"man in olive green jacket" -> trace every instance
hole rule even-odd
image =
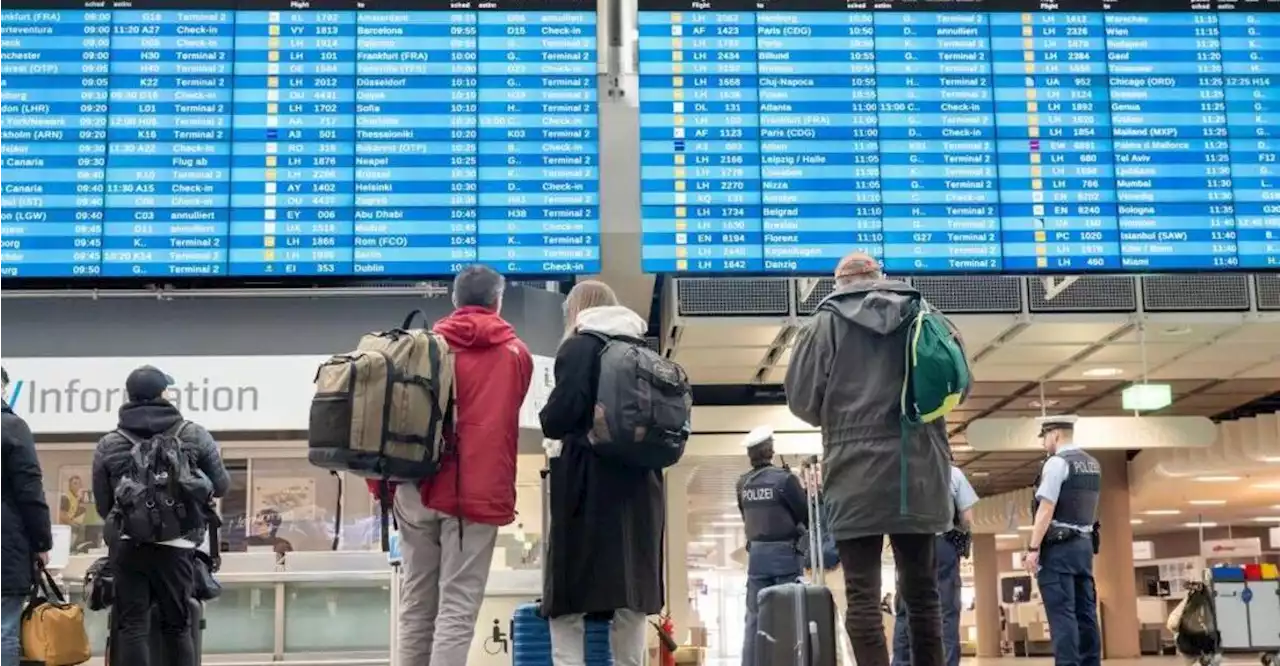
[[[923,298],[915,288],[901,281],[885,279],[876,259],[862,253],[843,258],[836,272],[836,290],[823,301],[797,339],[785,381],[789,410],[799,418],[821,428],[824,448],[824,494],[846,581],[847,606],[846,623],[858,666],[889,666],[879,602],[882,540],[889,535],[901,581],[899,592],[908,604],[913,666],[943,666],[940,605],[934,570],[934,539],[951,525],[953,509],[949,491],[950,451],[943,419],[904,430],[900,418],[908,324]]]

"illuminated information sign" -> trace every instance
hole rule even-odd
[[[857,249],[878,257],[894,273],[1097,272],[1280,269],[1280,1],[1197,3],[1186,0],[997,0],[938,2],[804,0],[641,0],[639,17],[643,266],[649,272],[829,273],[841,256]]]
[[[78,0],[15,0],[3,9],[2,203],[4,277],[444,276],[478,260],[506,273],[573,274],[599,271],[599,160],[597,106],[597,35],[595,3],[582,0],[517,1],[365,0],[118,0],[112,3]]]

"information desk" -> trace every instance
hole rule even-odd
[[[3,273],[5,277],[415,276],[451,274],[478,260],[507,273],[572,274],[599,271],[599,224],[596,2],[590,0],[135,0],[13,0],[3,9],[2,175]]]
[[[840,256],[857,249],[880,257],[894,273],[1138,271],[1280,269],[1280,0],[955,0],[640,0],[640,86],[644,270],[654,272],[830,272]]]
[[[343,551],[336,553],[289,553],[281,570],[274,570],[275,554],[224,553],[223,571],[216,576],[224,587],[221,597],[205,604],[204,663],[242,666],[268,666],[279,663],[332,666],[383,666],[391,663],[390,654],[396,644],[394,628],[399,621],[398,579],[382,553]],[[542,596],[541,570],[491,570],[467,662],[481,666],[510,666],[509,622],[516,607]],[[107,636],[107,612],[87,612],[85,622],[96,658],[103,654]],[[63,575],[71,587],[73,601],[82,602],[82,574],[97,556],[75,556]],[[316,566],[325,561],[340,568],[326,569]],[[290,558],[301,566],[291,569]],[[502,635],[494,640],[494,627]]]

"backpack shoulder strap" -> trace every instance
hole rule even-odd
[[[598,354],[601,358],[609,346],[615,339],[614,337],[600,331],[586,330],[581,330],[580,334],[588,336],[598,340],[603,344]]]
[[[136,446],[141,444],[145,441],[128,431],[122,428],[118,428],[112,432],[124,439],[131,445]]]
[[[179,422],[165,431],[165,434],[168,434],[180,440],[181,440],[183,435],[192,422],[184,419]]]
[[[589,330],[582,330],[578,333],[592,337],[599,340],[606,345],[615,339],[607,334],[599,331]]]

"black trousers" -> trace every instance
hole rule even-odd
[[[942,632],[941,606],[935,573],[935,534],[901,534],[889,536],[898,576],[898,591],[907,603],[911,653],[911,666],[945,666]],[[846,626],[856,663],[860,666],[889,666],[890,662],[880,605],[882,584],[881,561],[884,537],[879,535],[841,541],[837,544],[846,585]]]
[[[113,550],[115,593],[113,608],[115,631],[113,652],[122,666],[199,666],[191,636],[190,600],[194,592],[194,554],[190,549],[154,544],[138,543],[122,538]],[[159,628],[165,653],[159,662],[152,658],[152,606],[158,607],[160,622]]]

